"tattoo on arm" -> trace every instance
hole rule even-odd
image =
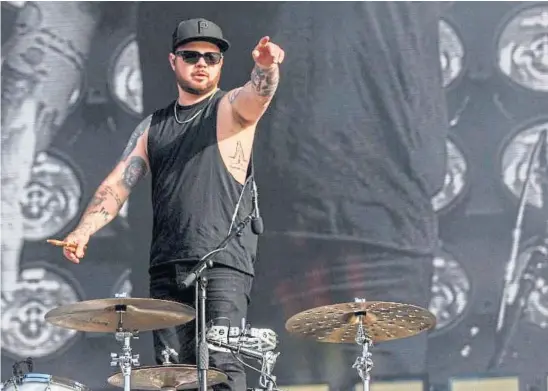
[[[242,89],[242,87],[235,89],[230,92],[228,96],[228,99],[230,103],[233,103],[234,101],[240,93]]]
[[[88,215],[97,215],[101,216],[104,220],[106,222],[108,222],[110,219],[111,215],[102,205],[99,209],[93,210],[88,213]]]
[[[251,84],[254,90],[259,96],[264,97],[272,97],[276,91],[279,81],[279,70],[277,66],[267,69],[263,69],[255,65],[251,74]]]
[[[75,229],[75,232],[78,232],[83,233],[87,235],[92,235],[95,231],[95,227],[92,223],[88,222],[85,222],[81,224]]]
[[[142,178],[147,174],[148,170],[147,165],[145,161],[142,157],[138,156],[133,156],[130,160],[123,173],[122,184],[127,188],[125,189],[131,190],[138,182]]]
[[[91,206],[99,206],[103,204],[107,198],[108,195],[112,196],[115,200],[118,207],[121,207],[123,203],[119,196],[111,186],[106,185],[101,188],[94,197],[91,202]]]
[[[131,135],[129,140],[122,154],[121,161],[125,161],[131,154],[135,148],[139,139],[146,131],[151,125],[152,115],[150,115],[140,122]]]
[[[230,156],[231,161],[230,163],[230,167],[236,170],[246,172],[247,170],[248,161],[245,157],[244,150],[240,141],[237,142],[237,143],[235,152],[233,156]]]

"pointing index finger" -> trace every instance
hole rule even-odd
[[[269,36],[266,36],[262,38],[261,39],[259,42],[259,46],[264,46],[269,42],[270,38]]]

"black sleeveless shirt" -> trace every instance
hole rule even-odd
[[[211,98],[190,106],[181,106],[174,102],[153,114],[148,136],[148,156],[150,164],[152,181],[152,196],[153,228],[150,255],[150,268],[166,263],[185,262],[194,262],[218,246],[227,236],[231,226],[239,223],[252,212],[251,179],[249,174],[244,185],[240,184],[227,169],[218,148],[216,128],[218,104],[226,92],[218,90]],[[241,235],[231,240],[226,250],[213,257],[215,263],[232,267],[249,274],[254,274],[253,265],[256,256],[257,238],[248,224]],[[174,114],[174,104],[177,110],[177,119],[184,124],[177,123]]]

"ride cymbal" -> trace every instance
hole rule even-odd
[[[429,329],[435,325],[436,320],[433,314],[422,308],[412,305],[389,302],[372,301],[370,302],[351,302],[324,306],[304,311],[293,316],[286,322],[286,328],[290,333],[315,339],[320,342],[333,343],[356,343],[356,337],[361,318],[364,331],[373,342],[378,342],[409,337]]]

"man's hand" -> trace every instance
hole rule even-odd
[[[252,56],[255,62],[255,65],[251,73],[250,81],[242,87],[236,88],[230,91],[225,101],[230,105],[231,111],[230,115],[234,118],[239,125],[238,128],[240,130],[255,126],[267,109],[273,97],[278,85],[280,76],[278,64],[283,62],[285,55],[284,51],[277,45],[271,42],[269,36],[264,36],[259,42],[252,52]]]
[[[265,69],[270,67],[275,64],[282,64],[285,54],[283,50],[277,45],[271,42],[269,37],[265,35],[259,42],[252,52],[252,56],[257,66]]]
[[[76,229],[65,238],[64,241],[72,245],[63,247],[63,253],[65,257],[69,260],[74,263],[80,263],[80,259],[85,256],[85,248],[89,241],[90,235],[86,233],[84,229]]]

